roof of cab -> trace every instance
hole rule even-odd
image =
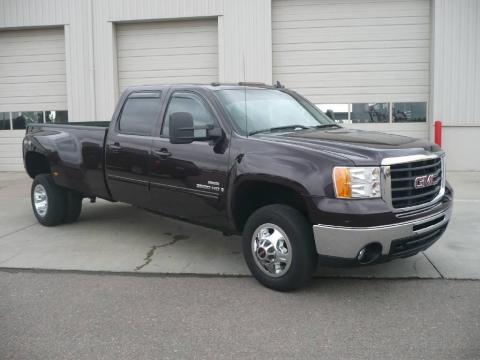
[[[272,89],[277,89],[284,88],[280,85],[274,86],[256,82],[224,83],[215,82],[207,84],[184,83],[174,84],[159,84],[143,85],[131,86],[124,90],[131,92],[137,90],[158,90],[173,87],[199,88],[203,88],[208,89],[213,91],[218,90],[245,88]]]

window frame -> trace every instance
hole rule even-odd
[[[164,126],[170,105],[175,96],[179,94],[183,94],[192,97],[196,97],[205,107],[212,117],[214,126],[219,126],[221,127],[213,108],[207,99],[199,93],[190,89],[175,89],[170,93],[169,98],[163,111],[162,118],[159,128],[158,132],[153,136],[164,139],[169,139],[169,134],[163,134]]]
[[[137,136],[148,137],[152,137],[155,131],[156,125],[158,122],[162,115],[162,100],[163,90],[146,90],[144,91],[135,91],[130,93],[124,100],[120,111],[117,117],[117,120],[115,126],[115,132],[122,135]],[[122,131],[120,128],[120,124],[125,107],[129,99],[134,99],[137,98],[158,99],[159,104],[158,113],[155,117],[152,127],[149,134],[143,134],[139,133]]]

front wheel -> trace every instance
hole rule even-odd
[[[267,287],[281,291],[290,291],[304,286],[309,282],[316,267],[318,259],[314,244],[312,228],[304,216],[294,208],[284,205],[276,204],[263,207],[255,211],[248,220],[245,226],[243,236],[243,251],[246,262],[251,272],[258,281]]]

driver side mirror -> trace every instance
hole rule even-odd
[[[195,140],[217,140],[223,137],[223,132],[221,128],[210,124],[202,127],[195,127],[193,118],[191,113],[185,112],[175,112],[170,115],[169,122],[169,133],[170,143],[175,144],[187,144],[191,143]],[[195,132],[197,129],[197,135]]]
[[[193,118],[191,114],[187,112],[175,112],[170,115],[169,122],[169,133],[170,143],[175,144],[188,144],[193,142],[195,138],[194,135],[194,125]]]

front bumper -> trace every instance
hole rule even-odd
[[[382,257],[405,257],[413,255],[427,248],[435,242],[444,232],[451,217],[452,209],[451,204],[447,209],[435,214],[409,221],[387,225],[367,227],[352,227],[321,225],[313,225],[313,230],[317,253],[322,256],[352,260],[358,257],[360,250],[373,243],[379,243],[382,247]]]

